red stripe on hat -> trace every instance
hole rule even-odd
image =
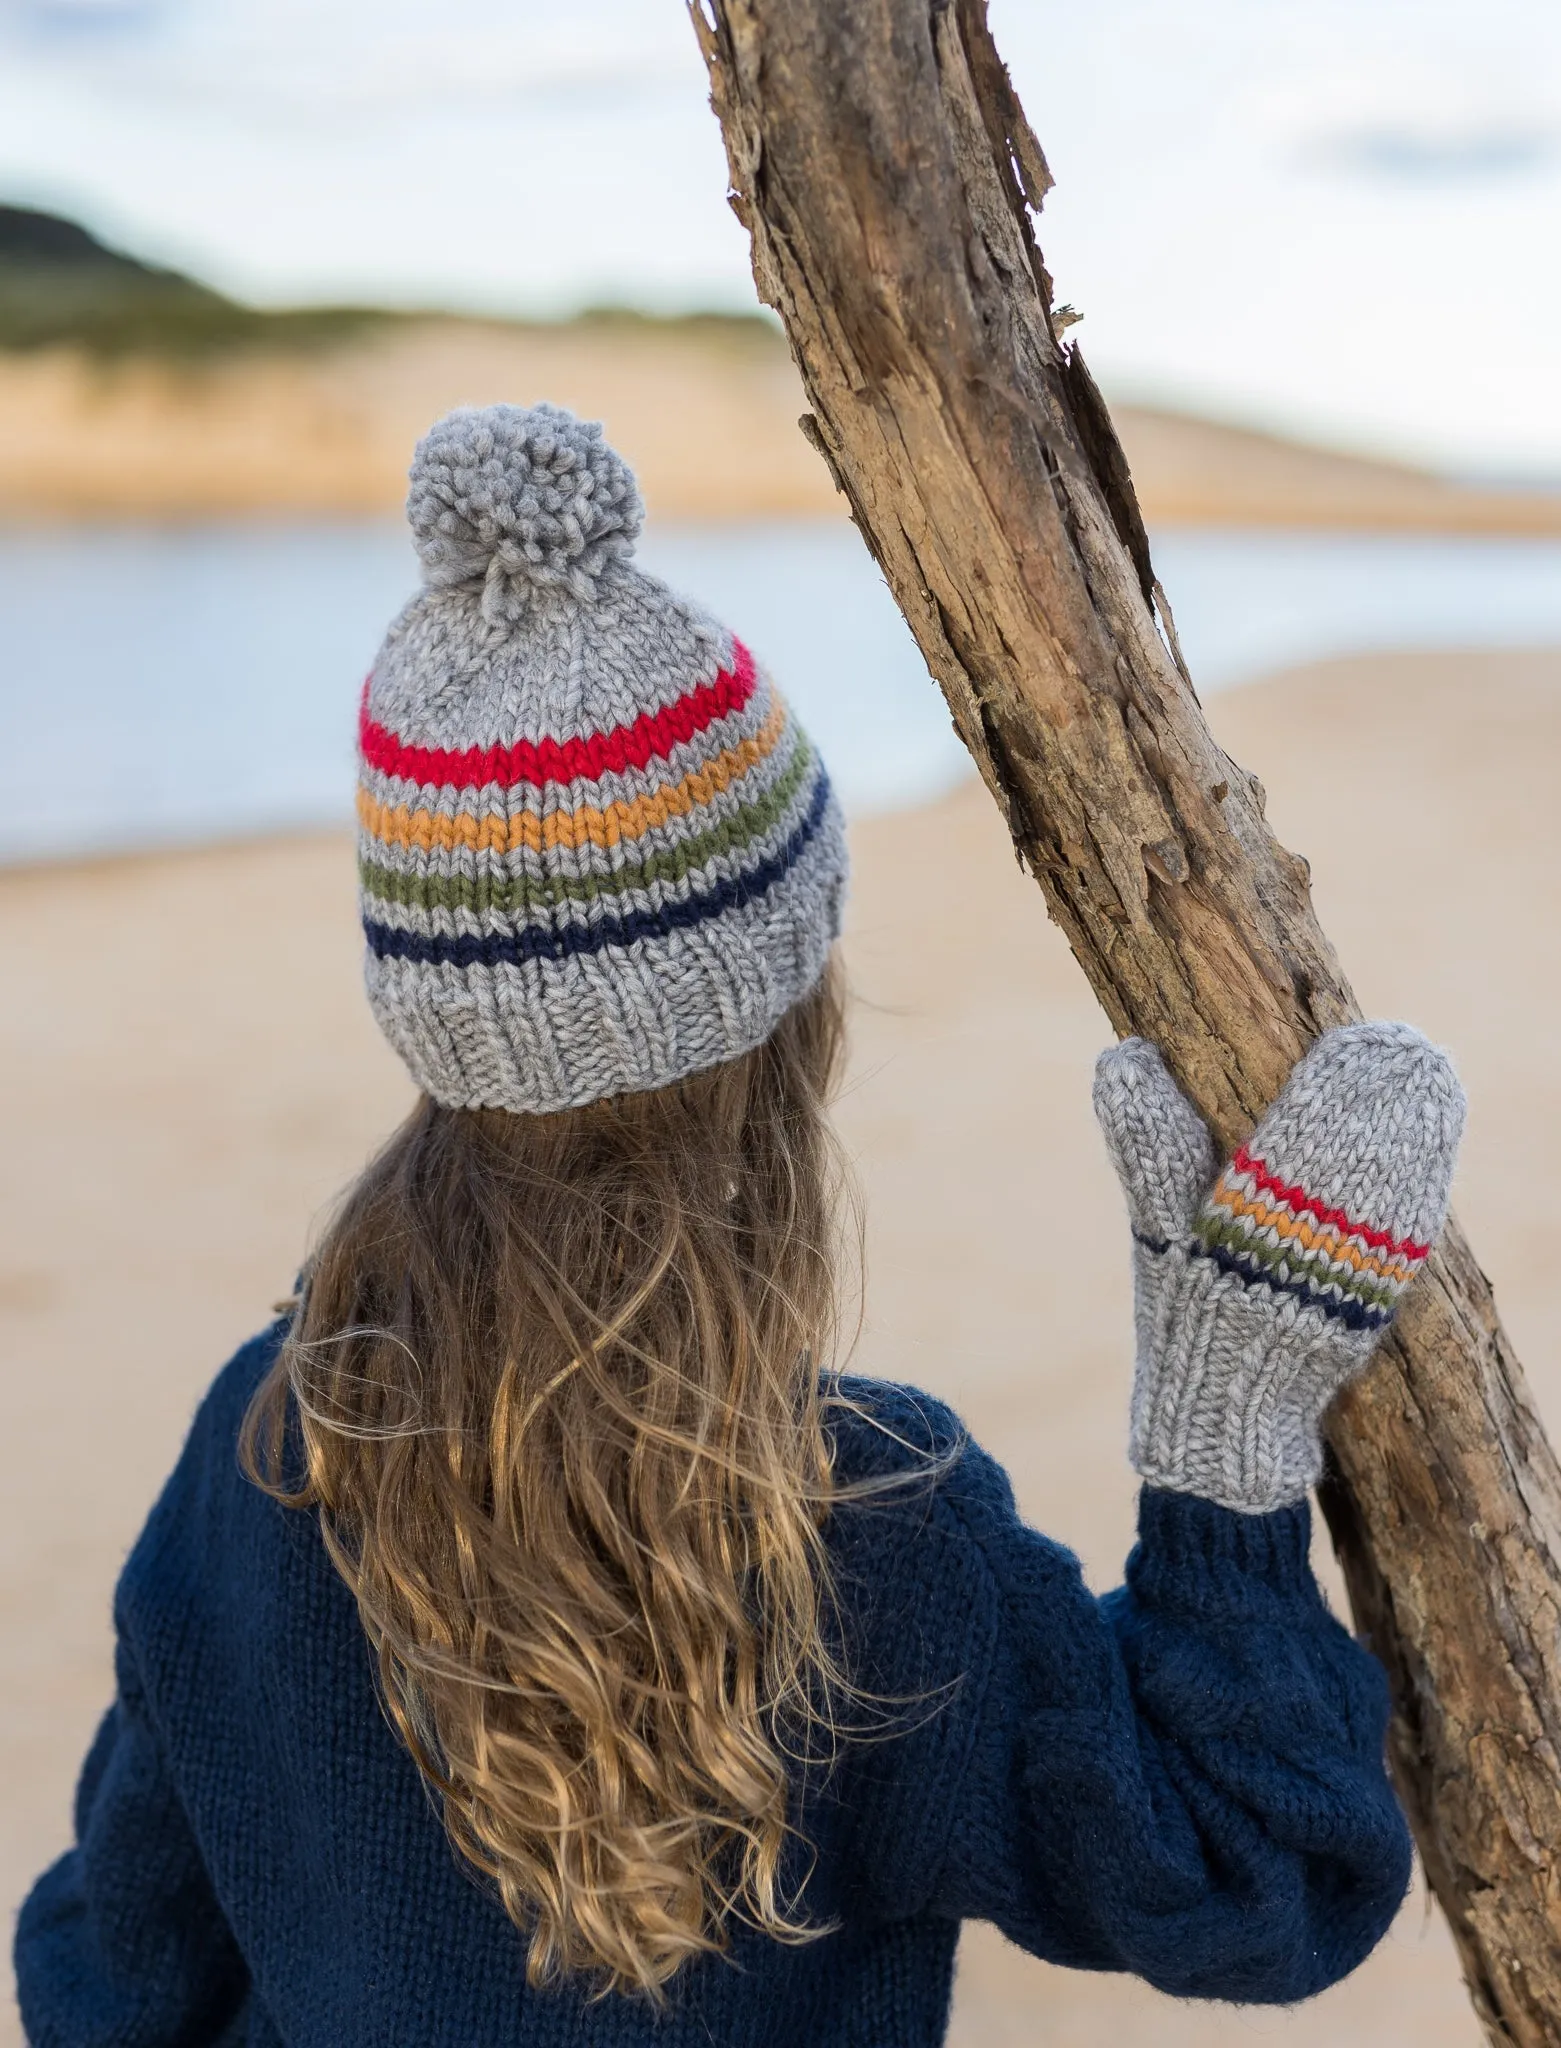
[[[1395,1239],[1390,1233],[1350,1218],[1340,1209],[1327,1207],[1300,1186],[1287,1184],[1273,1174],[1262,1160],[1255,1157],[1243,1146],[1237,1150],[1231,1162],[1232,1170],[1251,1176],[1258,1185],[1294,1209],[1305,1211],[1324,1223],[1359,1238],[1375,1249],[1388,1251],[1413,1260],[1423,1260],[1431,1247],[1408,1239]]]
[[[647,713],[610,731],[562,741],[547,738],[504,746],[450,750],[408,744],[368,715],[366,683],[360,715],[360,747],[365,764],[376,771],[423,785],[468,789],[491,785],[567,783],[642,768],[748,703],[758,685],[753,658],[745,646],[734,638],[732,668],[719,670],[713,682],[699,685],[657,713]]]

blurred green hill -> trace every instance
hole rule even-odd
[[[0,350],[22,351],[69,345],[103,357],[142,354],[196,356],[240,348],[307,346],[342,339],[397,316],[362,308],[316,308],[267,312],[248,307],[174,270],[155,267],[105,244],[77,223],[44,211],[0,204]]]
[[[68,347],[99,357],[196,358],[234,352],[310,348],[357,338],[369,329],[390,329],[449,315],[358,306],[326,306],[264,310],[245,305],[175,270],[157,267],[104,243],[77,222],[48,212],[0,203],[0,353]],[[515,329],[568,327],[691,338],[704,346],[723,346],[785,356],[785,346],[776,323],[760,314],[714,312],[662,315],[625,307],[587,308],[569,322],[512,320],[481,323]]]

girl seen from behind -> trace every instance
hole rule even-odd
[[[847,862],[824,764],[739,640],[633,566],[641,508],[631,475],[593,428],[542,405],[452,414],[418,448],[408,506],[425,586],[390,628],[361,717],[360,878],[370,1002],[423,1095],[325,1228],[291,1309],[219,1375],[117,1590],[118,1693],[81,1774],[75,1847],[37,1883],[16,1936],[23,2018],[36,2047],[722,2043],[911,2048],[944,2038],[959,1922],[978,1916],[1052,1962],[1135,1973],[1178,1995],[1289,2003],[1346,1975],[1381,1938],[1407,1885],[1409,1842],[1383,1768],[1386,1692],[1373,1661],[1329,1615],[1307,1566],[1308,1506],[1327,1400],[1362,1365],[1441,1227],[1463,1109],[1447,1058],[1404,1025],[1353,1025],[1317,1041],[1249,1142],[1224,1166],[1152,1047],[1131,1040],[1101,1058],[1095,1104],[1129,1204],[1138,1324],[1129,1448],[1145,1485],[1124,1587],[1097,1600],[1068,1553],[1021,1522],[1002,1469],[928,1396],[835,1371],[836,1174],[826,1112],[843,1040],[836,940]]]

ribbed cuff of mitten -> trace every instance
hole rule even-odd
[[[1195,1496],[1144,1486],[1139,1499],[1139,1540],[1128,1561],[1125,1577],[1137,1596],[1155,1606],[1196,1606],[1202,1611],[1247,1610],[1255,1597],[1263,1605],[1272,1594],[1321,1600],[1309,1563],[1311,1521],[1308,1501],[1263,1514],[1243,1513]]]

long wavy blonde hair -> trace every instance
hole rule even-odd
[[[663,1090],[538,1117],[420,1105],[347,1194],[312,1257],[291,1330],[245,1422],[244,1460],[252,1478],[289,1506],[317,1508],[330,1557],[357,1598],[391,1720],[440,1802],[449,1835],[527,1936],[534,1983],[582,1972],[601,1989],[640,1989],[655,1998],[687,1957],[723,1947],[734,1914],[786,1942],[816,1936],[784,1878],[789,1762],[845,1681],[830,1651],[829,1580],[821,1533],[833,1493],[819,1372],[835,1340],[838,1171],[825,1106],[844,1033],[835,971],[752,1053]]]

